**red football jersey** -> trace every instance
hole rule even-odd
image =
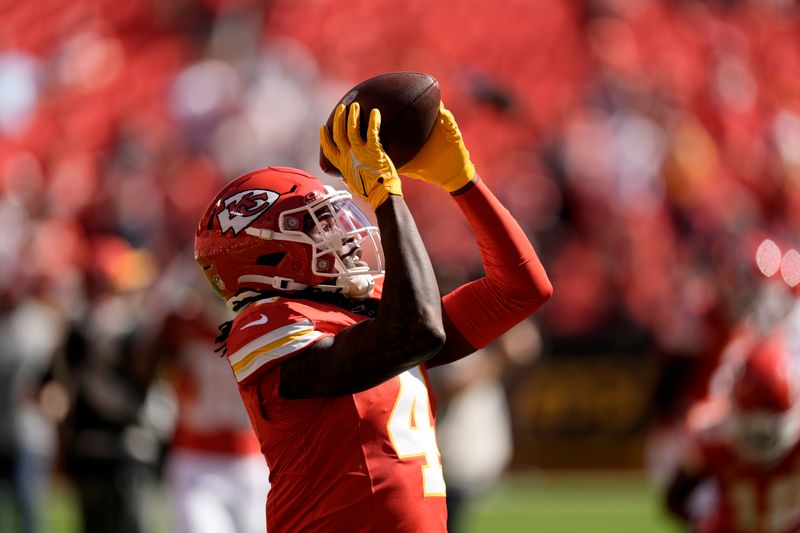
[[[703,470],[716,482],[718,495],[714,511],[705,519],[699,530],[705,533],[795,533],[800,531],[800,442],[776,464],[766,466],[752,463],[741,457],[736,451],[727,434],[723,419],[727,412],[727,404],[719,403],[702,407],[716,411],[710,416],[706,416],[704,427],[696,432],[695,438]]]
[[[175,314],[169,318],[165,326],[169,354],[173,357],[173,378],[178,405],[178,416],[171,448],[218,454],[244,456],[259,453],[259,444],[249,422],[248,417],[241,403],[235,382],[231,378],[228,365],[214,353],[215,329],[199,318],[188,319]]]
[[[267,505],[267,527],[270,533],[303,531],[446,532],[445,486],[434,426],[435,402],[424,366],[417,367],[368,390],[352,395],[303,400],[286,400],[279,395],[280,362],[292,357],[317,340],[332,335],[366,317],[333,305],[303,300],[272,298],[249,305],[234,321],[228,343],[229,360],[239,384],[240,392],[269,464],[271,489]]]

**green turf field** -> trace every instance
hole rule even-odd
[[[672,533],[682,530],[674,522],[665,516],[661,510],[656,493],[649,487],[642,476],[626,474],[558,475],[549,474],[540,476],[524,475],[510,476],[501,484],[473,503],[465,518],[464,533],[487,533],[491,532],[518,533],[526,532],[559,533]]]
[[[501,483],[473,502],[465,515],[464,533],[674,533],[682,530],[661,512],[657,496],[641,475],[611,474],[580,474],[510,475]],[[77,533],[77,520],[74,510],[74,502],[68,489],[62,484],[56,484],[50,501],[45,527],[46,533]],[[153,497],[154,515],[154,533],[170,533],[167,525],[165,502],[161,491],[154,491]]]

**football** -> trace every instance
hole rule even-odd
[[[351,88],[340,100],[331,112],[325,125],[331,130],[336,107],[340,104],[348,105],[357,101],[361,107],[361,120],[360,127],[362,138],[366,137],[369,116],[373,108],[378,108],[381,113],[380,139],[386,152],[398,169],[413,158],[426,142],[437,119],[441,95],[438,81],[431,75],[418,72],[389,72],[368,79]],[[325,173],[340,176],[338,169],[330,163],[320,149],[320,166]]]

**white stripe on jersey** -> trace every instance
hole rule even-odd
[[[315,330],[311,330],[307,333],[296,336],[290,336],[285,343],[273,349],[264,351],[256,350],[254,353],[255,357],[240,368],[234,369],[234,373],[238,382],[242,381],[252,374],[266,363],[301,349],[309,345],[326,334]]]
[[[248,355],[257,349],[272,343],[290,335],[295,334],[313,327],[313,323],[309,320],[305,320],[300,322],[295,323],[273,330],[268,333],[257,338],[247,344],[228,357],[232,366],[237,364]]]
[[[301,349],[307,346],[325,334],[315,330],[313,324],[309,319],[276,329],[252,341],[228,357],[238,383],[249,376],[266,363]]]

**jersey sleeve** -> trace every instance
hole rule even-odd
[[[462,336],[475,348],[484,347],[537,310],[552,294],[553,289],[542,264],[528,238],[516,220],[491,192],[482,180],[478,180],[473,187],[466,192],[453,197],[471,226],[477,242],[486,276],[461,286],[443,297],[444,310]]]
[[[319,329],[313,314],[309,309],[294,305],[289,301],[277,298],[254,303],[236,318],[232,326],[228,342],[228,358],[237,382],[241,383],[258,373],[263,372],[292,357],[319,340],[333,334]]]

